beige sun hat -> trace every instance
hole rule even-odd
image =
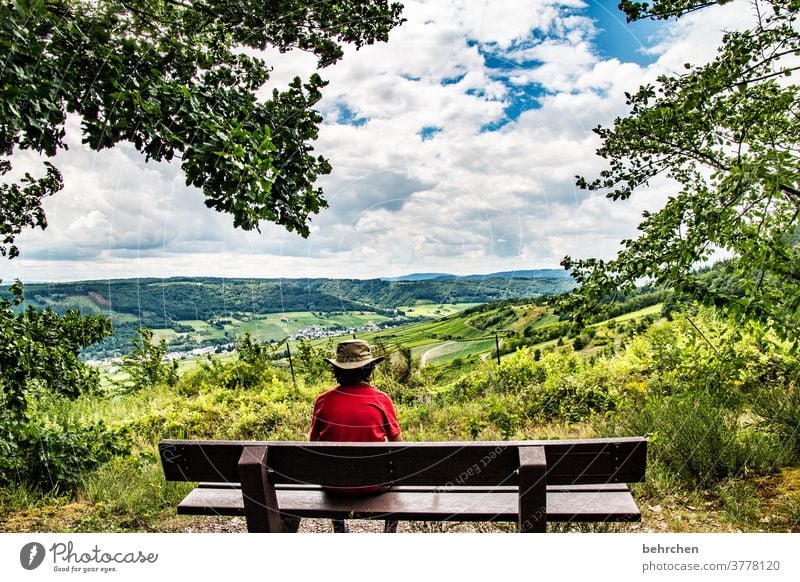
[[[337,346],[335,359],[325,359],[332,365],[338,368],[350,370],[364,367],[371,364],[377,364],[384,360],[386,356],[373,357],[370,346],[365,340],[347,340],[339,343]]]

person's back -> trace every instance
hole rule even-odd
[[[315,441],[359,442],[378,442],[386,440],[395,440],[400,433],[400,429],[391,399],[384,393],[365,383],[341,385],[320,395],[315,404],[310,440]]]
[[[348,340],[338,344],[336,359],[328,359],[338,386],[320,395],[315,402],[309,438],[313,441],[364,442],[402,441],[400,428],[391,398],[383,392],[372,387],[369,383],[374,367],[383,360],[383,356],[373,357],[368,343],[360,340]],[[373,493],[385,490],[384,486],[344,488],[327,488],[328,491],[336,494]],[[334,532],[347,532],[344,520],[334,520]],[[398,522],[386,521],[385,531],[395,531]]]

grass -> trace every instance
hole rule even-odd
[[[493,351],[495,348],[495,342],[492,338],[485,340],[480,340],[464,342],[449,342],[442,344],[426,353],[426,363],[430,365],[440,365],[451,362],[458,358],[464,358]]]
[[[79,309],[81,313],[87,315],[94,314],[103,315],[110,318],[116,324],[135,322],[139,322],[140,318],[135,315],[127,313],[122,313],[99,305],[91,298],[85,295],[71,295],[66,296],[62,299],[53,299],[50,297],[46,297],[39,301],[26,300],[23,304],[24,308],[30,305],[38,309],[47,307],[63,309]]]
[[[169,328],[165,329],[153,329],[153,341],[157,343],[162,339],[168,341],[177,335],[174,329]]]
[[[536,329],[548,326],[559,322],[559,318],[553,314],[547,313],[539,314],[530,325],[531,329]]]
[[[476,303],[459,303],[455,304],[421,304],[410,306],[401,306],[396,309],[404,312],[407,316],[412,317],[439,318],[444,317],[458,313],[466,309],[480,305]]]
[[[659,317],[662,309],[662,304],[660,303],[642,309],[615,317],[612,321],[619,322],[623,322],[635,319],[639,319],[648,316],[652,316]],[[605,325],[609,321],[605,321],[594,325]]]

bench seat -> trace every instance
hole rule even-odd
[[[276,487],[278,506],[281,512],[289,516],[304,518],[333,517],[338,518],[412,520],[423,521],[465,521],[514,522],[518,519],[519,495],[517,487],[469,487],[435,488],[416,486],[397,486],[385,493],[367,496],[330,495],[317,486],[283,485]],[[602,484],[596,485],[553,486],[547,488],[547,522],[635,522],[641,520],[641,514],[626,484]],[[202,483],[189,493],[178,506],[178,513],[185,515],[202,515],[245,516],[245,511],[241,488],[230,484]]]

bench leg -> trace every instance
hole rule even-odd
[[[547,469],[544,446],[520,446],[518,450],[520,459],[519,476],[519,502],[518,531],[522,533],[544,533],[546,529],[547,518],[546,499],[546,473]]]
[[[295,517],[283,517],[283,531],[287,533],[297,533],[301,522],[301,518]]]
[[[277,498],[273,484],[269,481],[267,469],[268,447],[264,445],[244,446],[238,465],[246,518],[249,532],[274,533],[283,531],[283,522],[278,509]]]

